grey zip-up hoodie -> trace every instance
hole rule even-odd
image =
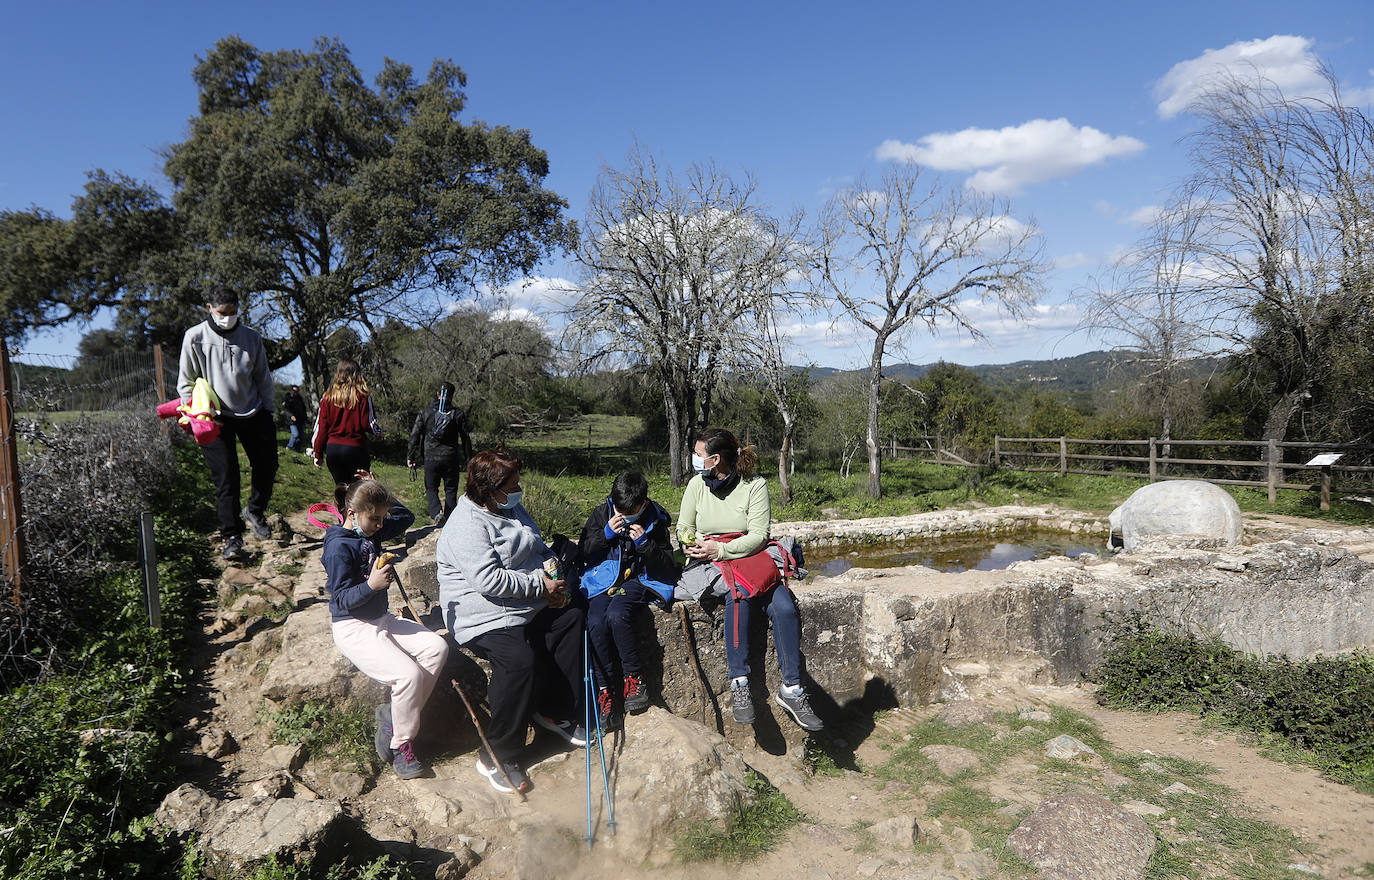
[[[436,548],[440,603],[445,621],[460,645],[485,632],[527,624],[547,603],[543,582],[543,562],[554,555],[527,511],[520,505],[502,515],[492,513],[463,494],[445,525]]]
[[[190,401],[195,379],[204,377],[220,399],[223,414],[240,417],[252,416],[261,410],[271,413],[273,409],[273,383],[262,335],[239,322],[228,332],[219,331],[208,319],[187,330],[183,338],[179,361],[178,392],[182,401]]]

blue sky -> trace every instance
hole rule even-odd
[[[755,173],[764,202],[780,213],[798,206],[814,217],[828,195],[864,171],[876,176],[886,162],[916,159],[960,182],[1008,193],[1016,216],[1042,228],[1047,257],[1056,260],[1039,313],[1028,325],[975,311],[988,342],[917,332],[891,360],[985,363],[1071,355],[1100,345],[1079,333],[1068,294],[1139,233],[1135,223],[1185,171],[1189,118],[1176,110],[1206,71],[1246,56],[1290,90],[1302,90],[1309,60],[1324,58],[1366,106],[1374,95],[1374,31],[1368,2],[978,3],[693,3],[375,4],[347,0],[331,3],[10,3],[0,37],[1,209],[42,206],[64,215],[90,168],[117,170],[162,184],[155,150],[182,138],[197,102],[189,68],[218,39],[232,32],[265,49],[306,47],[319,35],[340,37],[369,76],[390,56],[424,71],[435,57],[453,58],[468,74],[469,117],[528,129],[552,161],[548,185],[567,198],[577,219],[602,163],[620,163],[635,137],[676,167],[712,158],[731,171]],[[866,348],[845,326],[803,315],[794,334],[799,359],[846,368],[864,361]],[[551,279],[575,277],[564,260],[542,266],[534,283],[515,292],[511,308],[547,311]],[[24,347],[54,353],[74,351],[77,330],[39,335]]]

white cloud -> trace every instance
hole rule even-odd
[[[1132,155],[1145,149],[1145,143],[1128,136],[1112,136],[1089,126],[1076,127],[1063,117],[1055,120],[1038,119],[999,129],[968,128],[957,132],[939,132],[923,136],[915,145],[889,138],[875,152],[879,159],[919,163],[938,170],[976,172],[965,181],[969,187],[987,192],[1018,193],[1026,185],[1070,176],[1112,158]]]
[[[483,284],[478,288],[479,300],[475,303],[468,300],[447,302],[444,306],[446,313],[451,314],[463,308],[474,306],[487,310],[494,318],[529,321],[547,327],[552,323],[559,323],[557,319],[577,299],[577,287],[575,282],[560,277],[530,276],[498,288]]]
[[[1055,269],[1070,269],[1094,263],[1098,260],[1094,257],[1082,251],[1071,254],[1064,255],[1054,258],[1053,262]]]
[[[1233,43],[1219,49],[1208,49],[1199,56],[1175,64],[1155,85],[1154,94],[1158,101],[1157,112],[1161,118],[1170,119],[1187,110],[1188,106],[1219,80],[1232,76],[1247,80],[1259,78],[1267,81],[1291,98],[1325,92],[1325,82],[1319,72],[1319,58],[1310,50],[1314,42],[1311,38],[1289,35],[1275,35],[1267,38]]]
[[[1155,222],[1164,209],[1158,205],[1143,205],[1123,218],[1124,222],[1138,226],[1149,226]]]

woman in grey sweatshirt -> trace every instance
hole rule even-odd
[[[572,719],[584,718],[582,643],[584,625],[583,610],[570,604],[566,582],[544,570],[545,561],[555,557],[521,503],[520,460],[503,450],[481,452],[469,461],[464,494],[443,528],[436,551],[441,604],[445,621],[459,644],[491,663],[492,675],[487,692],[492,714],[487,736],[495,755],[480,754],[476,767],[498,790],[507,790],[494,762],[501,761],[511,782],[523,790],[530,785],[517,761],[530,720],[577,746],[586,746],[586,731]]]

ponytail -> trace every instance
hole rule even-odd
[[[704,443],[708,456],[719,455],[723,464],[730,470],[736,473],[743,481],[755,476],[757,471],[758,457],[755,448],[751,445],[741,448],[736,438],[730,431],[720,428],[705,428],[696,435],[696,442]]]
[[[361,510],[371,513],[387,513],[394,503],[394,498],[389,490],[376,480],[363,479],[347,484],[336,484],[334,496],[340,515],[346,519],[348,510]]]

